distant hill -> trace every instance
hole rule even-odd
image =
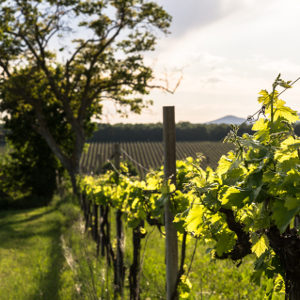
[[[246,119],[245,119],[231,115],[228,115],[221,118],[205,123],[206,124],[234,124],[239,125],[246,121]],[[299,124],[300,122],[300,121],[295,122]],[[300,113],[298,113],[299,118],[300,117]],[[248,122],[247,124],[249,124]]]
[[[246,119],[240,118],[232,115],[228,115],[221,118],[208,122],[206,123],[209,124],[234,124],[238,125],[242,124],[245,120]]]

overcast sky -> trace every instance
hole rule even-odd
[[[155,52],[146,56],[146,62],[154,67],[157,78],[168,78],[170,89],[174,86],[182,74],[183,78],[175,94],[168,94],[161,91],[153,91],[150,96],[154,101],[154,105],[145,111],[139,116],[130,114],[128,119],[122,120],[106,114],[104,121],[137,123],[162,122],[162,105],[174,105],[176,112],[176,121],[188,121],[194,123],[201,123],[213,120],[229,114],[245,118],[259,109],[257,98],[258,90],[265,89],[270,90],[274,79],[280,72],[284,80],[294,80],[300,76],[300,0],[158,0],[173,17],[172,32],[170,36],[160,38]],[[293,88],[281,96],[291,108],[300,111],[300,81]]]

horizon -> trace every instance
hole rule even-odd
[[[208,125],[213,124],[220,125],[224,123],[222,123],[211,123],[213,122],[228,118],[231,118],[242,119],[246,121],[246,118],[242,118],[237,116],[231,115],[226,115],[222,117],[217,119],[206,122],[200,123],[196,123],[188,121],[176,121],[176,124],[184,123],[195,124]],[[116,123],[110,123],[96,122],[97,124],[110,125],[126,124],[127,125],[139,125],[156,124],[164,124],[160,121],[158,122],[140,123],[127,123],[122,122]],[[227,124],[225,123],[223,124],[228,125],[229,123]]]

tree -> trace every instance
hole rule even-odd
[[[259,101],[262,107],[258,115],[266,115],[257,120],[253,126],[254,135],[244,134],[241,138],[237,134],[237,127],[232,130],[226,140],[235,144],[236,149],[220,159],[218,168],[215,172],[209,168],[205,172],[199,169],[199,174],[192,179],[195,193],[198,197],[186,218],[186,229],[198,236],[205,236],[206,240],[211,240],[214,244],[215,257],[222,259],[228,258],[240,263],[246,255],[254,253],[256,257],[254,279],[259,280],[261,275],[265,273],[269,279],[267,291],[268,299],[272,299],[272,292],[285,290],[286,298],[293,300],[300,299],[300,246],[299,223],[300,201],[300,138],[294,134],[293,123],[299,120],[297,113],[285,105],[284,101],[280,99],[276,88],[280,86],[286,89],[291,87],[289,82],[285,82],[278,76],[275,81],[271,93],[264,90],[260,92]]]
[[[47,125],[51,133],[63,148],[66,153],[70,152],[70,131],[65,121],[64,114],[59,108],[58,104],[53,98],[41,73],[33,73],[31,68],[22,70],[8,80],[0,86],[0,95],[3,100],[0,104],[0,112],[6,112],[4,119],[4,127],[6,130],[6,135],[10,148],[7,155],[9,158],[2,166],[3,180],[7,186],[7,189],[13,191],[13,195],[17,191],[23,196],[27,195],[27,198],[35,198],[39,202],[47,203],[51,198],[56,187],[56,177],[58,171],[62,172],[60,165],[55,156],[43,138],[33,129],[38,123],[32,106],[24,101],[24,95],[29,95],[33,99],[39,97],[46,117]],[[26,206],[27,201],[22,205]],[[29,205],[32,205],[31,200]]]
[[[27,76],[33,80],[37,72],[45,80],[47,89],[57,104],[57,112],[63,112],[72,136],[71,152],[66,152],[64,148],[49,129],[46,112],[42,104],[42,97],[33,93],[26,94],[20,86],[19,92],[25,105],[32,106],[37,122],[33,127],[46,141],[50,148],[70,175],[74,192],[77,192],[76,181],[76,175],[79,171],[79,163],[89,126],[92,117],[101,117],[102,108],[104,100],[113,100],[116,104],[118,113],[124,113],[124,107],[138,113],[150,103],[142,99],[142,96],[148,94],[151,87],[150,81],[154,77],[151,68],[145,65],[142,54],[146,51],[153,51],[155,46],[158,30],[167,33],[171,18],[162,8],[153,2],[141,0],[104,0],[96,1],[62,0],[28,0],[0,0],[0,54],[1,84],[7,83],[24,70],[28,71]],[[53,43],[63,43],[58,52]],[[74,38],[71,44],[68,40],[70,36]]]

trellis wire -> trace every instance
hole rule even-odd
[[[265,106],[263,105],[260,109],[253,114],[248,116],[246,120],[238,126],[240,127],[248,122],[254,123],[258,119],[261,114],[265,115]],[[294,86],[293,85],[300,80],[300,77],[299,77],[291,83],[290,86]],[[278,95],[279,96],[283,94],[288,88],[289,87],[285,87]],[[257,119],[255,120],[254,118],[257,114]],[[268,98],[266,97],[265,97],[264,100]]]
[[[123,149],[121,147],[121,152],[133,162],[139,166],[143,169],[148,172],[152,172],[150,170],[145,167],[140,163],[137,161],[131,156]]]

